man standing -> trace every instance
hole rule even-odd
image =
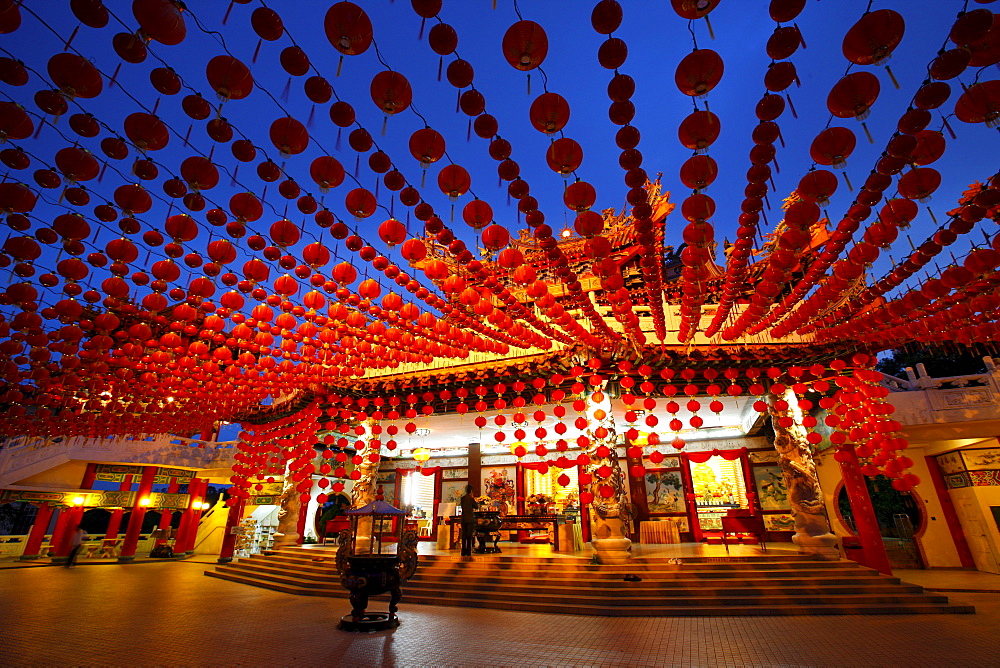
[[[461,518],[461,538],[462,542],[461,553],[462,556],[471,556],[474,543],[476,524],[475,510],[478,510],[478,504],[472,493],[473,489],[472,485],[466,485],[465,490],[465,494],[460,498]]]
[[[71,550],[64,567],[68,568],[74,565],[78,554],[84,541],[89,539],[89,535],[83,530],[81,525],[78,525],[71,539]]]

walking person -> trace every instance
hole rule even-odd
[[[81,525],[78,525],[71,539],[71,550],[65,564],[66,569],[74,565],[80,550],[84,541],[89,539],[89,535],[83,530]]]
[[[461,518],[461,556],[471,556],[474,543],[476,527],[476,518],[474,513],[478,508],[478,503],[472,494],[473,490],[472,485],[466,485],[465,490],[465,494],[460,498]]]

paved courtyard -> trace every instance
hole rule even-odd
[[[977,606],[976,615],[839,617],[615,618],[564,616],[412,605],[401,605],[402,626],[394,632],[360,635],[337,631],[337,619],[350,610],[346,599],[298,597],[205,577],[206,563],[172,562],[128,565],[86,565],[71,569],[43,567],[0,569],[0,665],[7,666],[533,666],[977,666],[1000,665],[1000,593],[948,593],[952,600]]]

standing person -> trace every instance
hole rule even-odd
[[[71,550],[64,567],[68,568],[75,564],[76,559],[84,541],[89,539],[89,535],[82,529],[82,525],[78,525],[71,539]]]
[[[462,542],[461,551],[461,556],[471,556],[474,543],[476,524],[476,518],[474,513],[478,508],[478,503],[475,499],[472,493],[473,489],[472,485],[466,485],[465,490],[465,494],[460,498],[461,518],[461,538]]]

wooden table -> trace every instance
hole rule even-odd
[[[662,520],[658,521],[640,521],[640,543],[645,544],[671,544],[680,543],[680,537],[677,522],[672,520]]]
[[[565,516],[561,515],[507,515],[501,517],[501,531],[518,531],[544,528],[549,531],[554,551],[560,551],[559,526],[565,524]],[[450,542],[452,550],[456,547],[460,538],[460,516],[453,516],[447,519],[451,527]]]

